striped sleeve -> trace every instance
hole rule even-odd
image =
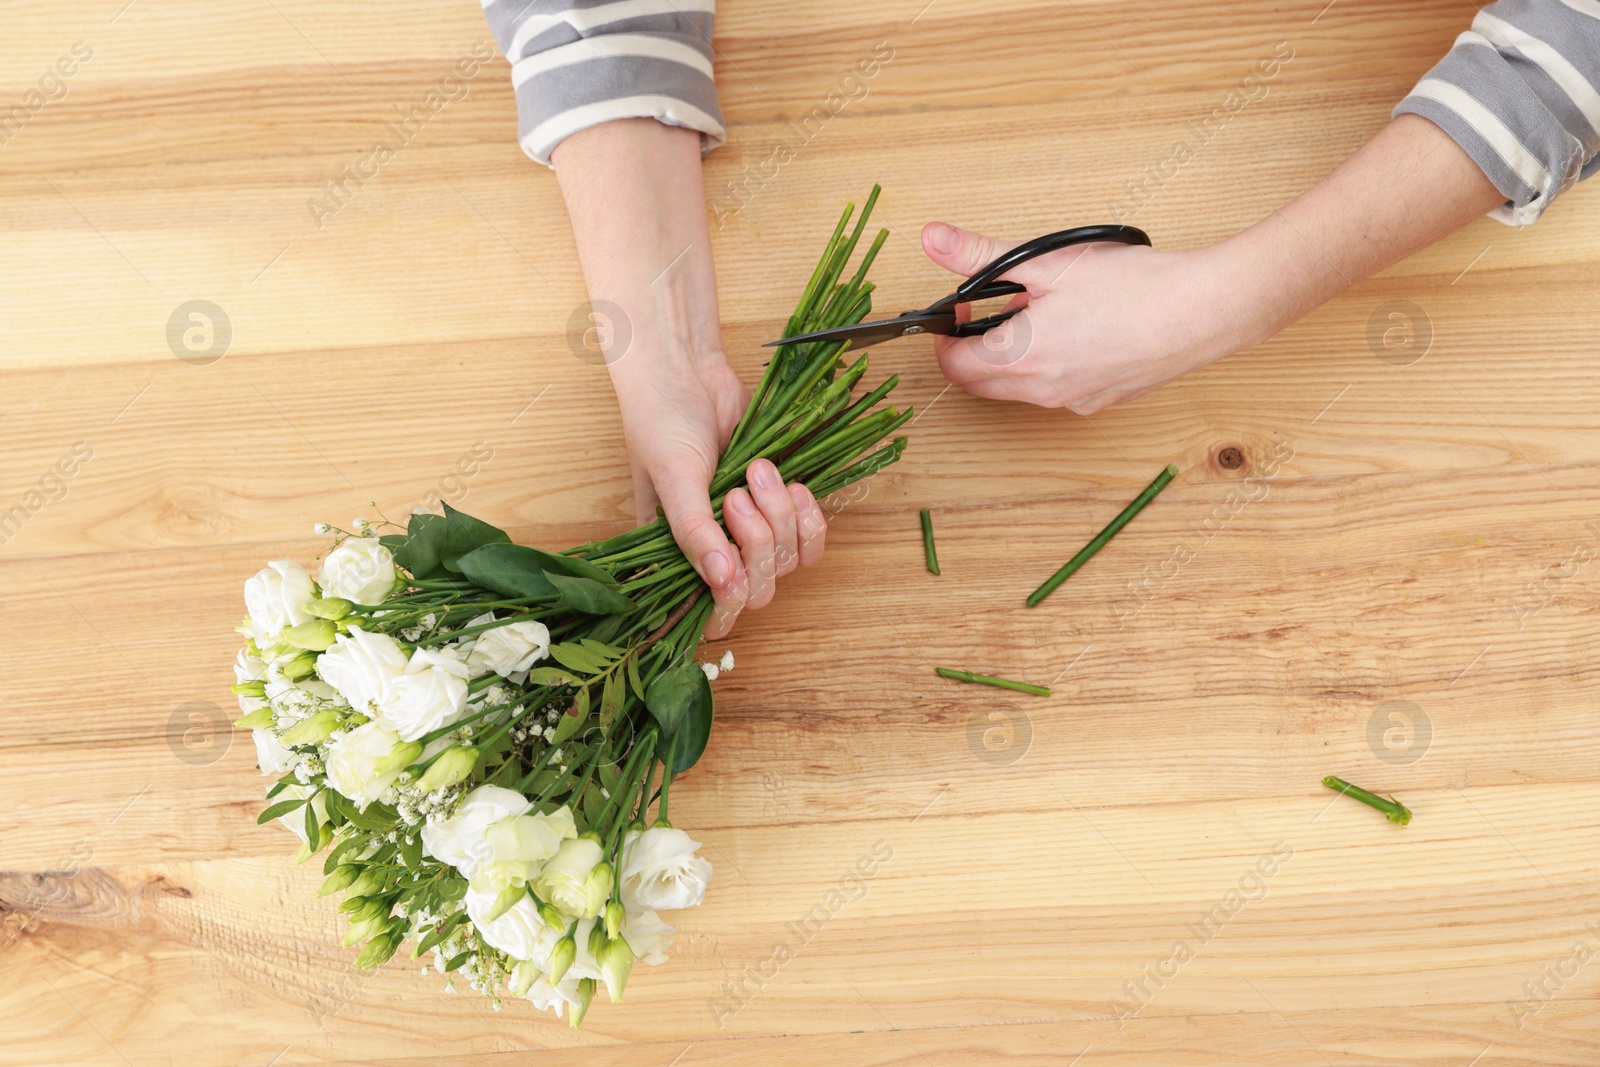
[[[1597,170],[1600,148],[1600,0],[1499,0],[1479,10],[1470,30],[1459,35],[1452,49],[1394,109],[1394,114],[1413,113],[1436,123],[1466,151],[1507,199],[1490,216],[1512,225],[1523,226],[1537,219],[1559,193]]]
[[[725,142],[726,133],[714,86],[711,37],[716,0],[483,0],[486,18],[500,48],[510,62],[518,112],[520,145],[531,158],[548,166],[553,149],[570,133],[618,118],[647,117],[700,132],[703,154]]]

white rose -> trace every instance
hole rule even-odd
[[[263,774],[280,773],[293,769],[300,762],[300,756],[280,743],[276,736],[269,730],[258,728],[252,731],[257,753],[257,764]]]
[[[305,830],[305,813],[302,806],[276,819],[305,844],[309,844]],[[311,794],[316,787],[307,785],[290,784],[272,799],[272,803],[303,798]],[[310,806],[322,822],[328,822],[328,815],[325,796],[319,789],[310,802]]]
[[[543,971],[548,964],[551,952],[564,932],[544,924],[532,899],[525,895],[501,915],[491,921],[484,918],[493,910],[498,893],[480,891],[469,888],[465,896],[464,904],[469,917],[486,943],[508,954],[513,959],[531,961]]]
[[[340,794],[356,802],[362,810],[382,796],[403,770],[403,765],[385,771],[378,768],[401,742],[398,736],[378,723],[370,722],[354,729],[328,746],[325,766],[327,779]]]
[[[270,563],[245,583],[245,599],[253,636],[259,645],[265,646],[285,628],[305,622],[311,618],[304,608],[316,596],[310,575],[296,563],[286,559]]]
[[[483,839],[485,856],[469,879],[474,887],[498,890],[511,885],[525,885],[534,880],[543,865],[562,850],[564,842],[576,836],[576,828],[569,809],[563,808],[549,816],[521,814],[504,818],[488,827]]]
[[[712,874],[711,864],[695,853],[699,846],[683,830],[657,825],[641,833],[634,831],[627,834],[622,857],[622,889],[624,906],[629,909],[675,910],[700,904]]]
[[[598,842],[585,838],[575,838],[564,842],[556,854],[545,863],[532,883],[534,890],[540,897],[567,915],[592,917],[604,903],[604,898],[597,902],[586,885],[588,873],[602,861],[602,848]]]
[[[469,878],[488,854],[485,838],[489,827],[502,819],[526,813],[532,806],[525,796],[511,789],[490,785],[482,785],[467,793],[450,817],[429,816],[420,832],[424,849],[429,856],[453,867]]]
[[[389,635],[368,632],[352,625],[348,633],[339,635],[333,646],[319,655],[316,664],[317,674],[336,690],[352,708],[374,718],[379,717],[379,707],[389,696],[394,681],[407,669],[407,659],[400,645]]]
[[[395,731],[404,740],[413,741],[430,732],[457,722],[464,715],[470,675],[467,666],[446,652],[420,647],[413,653],[402,674],[389,680],[388,691],[377,701],[377,712],[373,717]]]
[[[541,622],[529,620],[511,623],[478,634],[466,662],[478,675],[488,670],[504,676],[527,670],[536,662],[547,657],[550,640],[548,628]]]
[[[667,960],[666,952],[671,946],[675,928],[663,922],[654,910],[645,909],[640,911],[626,910],[621,935],[637,958],[651,965],[657,965]]]
[[[396,580],[396,572],[391,551],[382,545],[377,537],[348,538],[325,558],[318,577],[323,596],[343,598],[357,604],[370,606],[381,603],[392,591]]]

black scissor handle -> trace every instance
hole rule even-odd
[[[1077,227],[1041,236],[1017,246],[992,261],[962,283],[948,300],[950,304],[971,302],[989,295],[1006,295],[999,291],[984,293],[999,276],[1028,260],[1061,248],[1083,243],[1110,242],[1149,246],[1151,242],[1147,234],[1138,228],[1119,224],[1103,224]],[[1024,291],[1024,287],[1013,283],[999,283],[1016,287],[1005,291],[1013,293]]]

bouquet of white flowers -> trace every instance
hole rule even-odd
[[[695,764],[707,745],[713,722],[711,679],[733,661],[697,663],[695,653],[713,602],[663,520],[558,554],[514,543],[504,531],[445,505],[444,514],[414,513],[404,532],[385,533],[362,521],[340,535],[315,578],[292,561],[275,561],[246,583],[245,645],[236,662],[239,726],[253,729],[262,772],[281,774],[258,821],[280,820],[302,838],[301,861],[326,850],[322,895],[342,892],[350,946],[363,941],[358,967],[382,965],[409,939],[414,960],[431,951],[437,971],[459,972],[496,1003],[505,991],[580,1022],[600,982],[618,1002],[634,962],[662,963],[674,931],[658,913],[700,904],[712,873],[694,841],[668,821],[672,778]],[[912,414],[879,407],[896,378],[851,401],[868,359],[844,367],[838,342],[779,347],[722,458],[711,488],[715,510],[752,460],[764,456],[820,499],[898,460],[906,439],[876,447]],[[851,278],[841,281],[878,194],[876,186],[847,238],[847,206],[787,328],[789,335],[860,321],[872,307],[866,271],[888,233],[880,232]]]

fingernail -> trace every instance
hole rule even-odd
[[[726,505],[733,508],[737,512],[743,515],[751,515],[755,513],[755,506],[745,494],[730,494],[726,499]]]
[[[709,583],[714,586],[723,586],[732,578],[732,567],[724,552],[720,550],[713,550],[705,555],[702,560],[702,571]]]
[[[751,483],[762,489],[770,490],[779,488],[780,482],[775,467],[768,461],[758,461],[750,465],[748,476]]]
[[[951,227],[942,223],[934,223],[929,225],[926,232],[928,242],[935,251],[946,254],[954,253],[959,245],[959,238],[957,232]]]

